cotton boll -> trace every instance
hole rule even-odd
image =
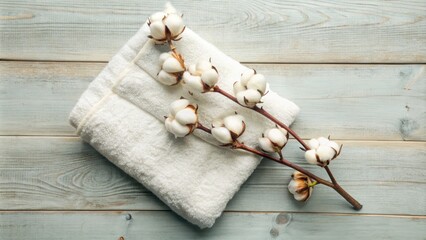
[[[318,140],[313,138],[314,139],[310,139],[307,144],[311,149],[316,149],[318,148],[320,143],[319,142]]]
[[[238,103],[244,106],[246,106],[247,105],[245,101],[245,91],[240,91],[242,92],[238,92],[236,95],[236,96]]]
[[[161,21],[162,21],[162,19],[167,15],[163,12],[159,12],[152,14],[149,18],[150,22]]]
[[[220,142],[225,144],[232,143],[233,141],[230,131],[227,128],[223,127],[214,127],[216,128],[212,128],[211,131],[213,137]]]
[[[162,69],[167,72],[169,73],[173,73],[182,72],[185,70],[183,66],[181,64],[176,58],[172,57],[170,57],[165,60],[162,66]]]
[[[188,90],[192,92],[200,92],[198,93],[204,92],[204,88],[203,84],[201,80],[201,77],[197,76],[192,76],[189,72],[185,72],[183,75],[183,86]]]
[[[177,112],[175,118],[180,124],[184,125],[191,124],[195,124],[197,121],[197,116],[193,108],[186,108]]]
[[[165,18],[164,23],[167,27],[172,35],[173,36],[179,35],[182,31],[184,27],[184,25],[181,17],[176,14],[170,14]]]
[[[333,141],[329,141],[329,146],[335,150],[336,152],[336,154],[338,154],[340,149],[339,145],[335,142]]]
[[[312,149],[305,152],[305,159],[306,159],[308,163],[313,164],[317,164],[316,151]]]
[[[196,67],[196,71],[200,74],[204,71],[208,70],[212,68],[212,66],[210,62],[205,60],[201,60],[197,62]]]
[[[245,97],[248,102],[253,103],[259,103],[261,98],[261,94],[257,91],[252,89],[247,89],[245,92]]]
[[[261,98],[261,94],[257,91],[252,89],[247,89],[247,90],[240,92],[237,95],[237,100],[241,105],[249,107],[253,107],[258,103],[259,103]]]
[[[332,148],[328,146],[320,145],[316,151],[317,154],[320,160],[321,161],[323,162],[328,161],[332,159],[335,153],[334,152]]]
[[[241,83],[243,86],[247,86],[248,82],[249,81],[251,77],[255,75],[255,71],[252,69],[248,69],[248,70],[244,72],[241,76]]]
[[[165,121],[165,126],[167,131],[171,132],[171,124],[173,120],[173,117],[167,117]]]
[[[192,75],[200,75],[197,73],[196,66],[195,64],[191,64],[188,68],[189,73]]]
[[[175,136],[176,137],[183,137],[187,135],[191,132],[191,128],[185,125],[181,125],[175,118],[171,123],[171,125],[170,126],[172,131],[171,131]]]
[[[163,70],[161,70],[158,75],[157,80],[161,83],[169,86],[174,85],[178,83],[178,77],[173,74],[168,73]]]
[[[205,71],[204,70],[201,76],[202,81],[210,87],[211,87],[215,86],[218,81],[218,78],[219,76],[215,69],[209,69]]]
[[[246,90],[246,87],[242,85],[241,81],[236,81],[235,83],[234,81],[233,88],[234,94],[237,95],[238,93]]]
[[[268,139],[277,146],[279,147],[283,147],[287,141],[287,139],[285,135],[284,135],[282,131],[281,131],[277,128],[273,128],[268,130],[266,135],[264,136],[268,138]]]
[[[271,153],[275,152],[275,149],[273,143],[267,138],[259,138],[258,140],[260,148],[264,151],[267,152]]]
[[[238,136],[239,136],[244,132],[245,128],[245,127],[242,117],[241,119],[241,115],[233,115],[226,117],[222,120],[224,121],[224,126],[229,130]]]
[[[308,196],[308,195],[307,191],[302,192],[304,193],[298,193],[294,194],[294,196],[295,200],[299,201],[303,201],[307,200]]]
[[[261,92],[261,94],[264,94],[266,90],[266,87],[267,83],[265,77],[261,74],[254,74],[247,83],[247,88],[249,89],[253,89]]]
[[[289,192],[293,194],[295,199],[298,201],[304,201],[308,199],[310,194],[310,191],[308,186],[305,180],[299,179],[297,180],[291,180],[288,186],[288,188]]]
[[[162,66],[167,59],[173,56],[168,52],[166,52],[161,54],[160,53],[159,60],[159,65]]]
[[[328,146],[329,142],[329,139],[328,139],[324,137],[321,137],[317,139],[320,145],[323,145]]]
[[[295,180],[291,180],[288,185],[288,189],[290,193],[295,194],[297,193],[295,192],[299,189],[299,185]]]
[[[186,108],[190,103],[187,99],[181,98],[183,99],[175,100],[175,101],[171,103],[170,107],[170,111],[173,116],[176,116],[177,112],[178,112]]]
[[[292,175],[292,180],[289,182],[288,187],[289,192],[294,195],[294,198],[298,201],[307,201],[312,194],[313,190],[312,180],[304,174],[297,171]]]
[[[165,25],[160,21],[155,21],[150,24],[150,28],[151,36],[155,39],[164,39],[166,38]]]

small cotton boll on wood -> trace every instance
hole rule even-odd
[[[176,100],[175,101],[171,103],[170,107],[170,111],[173,116],[174,116],[178,113],[177,112],[182,110],[186,108],[190,103],[187,99],[182,99],[184,98]]]
[[[247,86],[248,82],[249,81],[251,77],[255,75],[255,71],[252,69],[248,69],[248,70],[244,72],[241,76],[241,83],[243,86]]]
[[[204,70],[201,76],[202,81],[210,87],[214,87],[218,81],[219,76],[215,69],[209,69],[205,71]]]
[[[212,135],[215,139],[224,144],[232,143],[233,141],[230,131],[226,128],[224,127],[215,127],[211,129],[211,131]]]
[[[275,152],[275,149],[273,143],[267,138],[259,138],[258,140],[260,148],[264,151],[267,152],[271,153]]]
[[[198,121],[197,119],[197,115],[194,109],[190,108],[186,108],[177,112],[175,118],[180,124],[185,125],[190,124],[194,124]]]
[[[247,83],[247,88],[249,89],[253,89],[261,92],[262,96],[265,92],[267,83],[265,77],[261,74],[256,74],[252,76]]]
[[[167,71],[161,70],[158,75],[157,80],[161,83],[169,86],[177,84],[179,80],[178,81],[178,77],[173,74],[172,74],[165,72]]]
[[[305,201],[309,199],[312,194],[313,190],[313,186],[311,186],[312,182],[312,180],[304,174],[300,172],[296,171],[292,174],[292,179],[289,184],[288,187],[289,192],[293,194],[295,199],[298,201]]]
[[[167,72],[170,73],[172,73],[183,72],[185,69],[177,59],[173,57],[170,57],[165,60],[162,66],[162,69]]]
[[[191,128],[185,125],[181,125],[175,118],[174,121],[173,119],[170,126],[171,130],[171,131],[175,136],[176,137],[184,137],[190,133],[191,132]]]
[[[170,14],[165,18],[164,23],[166,25],[170,32],[172,36],[176,36],[180,34],[183,31],[184,27],[183,21],[181,17],[176,14]]]
[[[306,159],[308,163],[313,164],[317,164],[316,151],[317,150],[312,149],[305,152],[305,159]]]
[[[161,39],[165,39],[166,37],[165,25],[160,21],[155,21],[151,23],[149,27],[150,27],[151,36],[155,39],[157,40]]]
[[[183,75],[183,87],[192,92],[200,92],[198,93],[204,92],[204,87],[202,82],[201,77],[197,76],[192,76],[189,72],[185,72]]]
[[[307,183],[303,180],[299,179],[301,180],[291,180],[288,186],[288,188],[289,192],[293,194],[295,199],[298,201],[305,201],[309,198],[310,194],[310,190],[307,186]]]

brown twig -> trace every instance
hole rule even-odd
[[[332,183],[336,185],[337,183],[336,178],[335,180],[334,176],[328,166],[324,166],[324,168],[326,171],[332,182]]]
[[[211,129],[208,128],[199,123],[197,123],[197,129],[199,129],[205,131],[207,133],[211,134]]]

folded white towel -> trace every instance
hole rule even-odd
[[[195,94],[191,96],[179,86],[165,86],[154,80],[160,69],[158,62],[159,55],[169,49],[165,46],[157,46],[148,37],[150,28],[145,24],[113,58],[82,95],[70,116],[70,122],[77,129],[77,133],[108,159],[142,184],[157,196],[179,215],[202,228],[211,227],[225,208],[228,202],[257,166],[260,159],[248,153],[219,147],[210,135],[196,130],[194,134],[181,139],[176,139],[165,130],[163,116],[167,115],[170,103],[183,96],[199,104],[200,122],[208,126],[216,118],[236,111],[245,117],[247,128],[241,139],[249,145],[254,146],[263,131],[268,127],[273,126],[271,122],[254,112],[244,108],[216,93]],[[219,86],[228,92],[232,92],[232,85],[247,68],[224,54],[186,27],[180,41],[176,43],[177,49],[184,56],[186,64],[192,64],[201,59],[211,58],[220,75]],[[299,110],[295,104],[270,91],[263,99],[265,108],[285,123],[291,124]]]

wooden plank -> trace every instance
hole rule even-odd
[[[218,239],[222,240],[233,239],[315,239],[408,239],[417,240],[424,239],[426,232],[425,228],[426,218],[420,217],[372,216],[362,216],[288,213],[284,212],[276,213],[250,213],[230,212],[224,213],[212,229],[201,230],[189,224],[171,212],[165,211],[134,211],[130,212],[0,212],[0,238],[12,240],[67,239],[95,240],[114,239],[123,239],[127,240],[138,239]]]
[[[78,210],[162,210],[169,209],[148,191],[106,160],[87,144],[76,138],[48,137],[0,137],[0,210],[35,209]],[[340,159],[335,161],[331,167],[336,177],[346,189],[364,204],[362,212],[354,212],[344,200],[331,190],[324,187],[317,187],[311,199],[305,204],[296,203],[286,189],[292,170],[265,159],[228,206],[226,210],[239,211],[294,211],[363,213],[405,214],[426,215],[426,190],[426,168],[426,143],[412,142],[363,142],[343,141],[345,147]],[[284,153],[287,157],[321,175],[325,176],[324,172],[318,167],[306,164],[296,142],[292,141],[286,148]]]
[[[318,62],[373,63],[392,62],[417,63],[426,61],[426,2],[422,0],[398,1],[369,1],[368,4],[361,0],[351,1],[316,1],[312,0],[296,1],[266,0],[260,3],[256,1],[237,2],[186,1],[175,2],[176,7],[184,13],[185,23],[207,40],[213,43],[226,53],[240,61],[249,62]],[[109,59],[137,30],[151,13],[162,10],[163,1],[143,1],[135,0],[121,1],[113,0],[103,1],[101,5],[96,1],[76,0],[71,3],[66,1],[39,1],[24,0],[20,1],[1,1],[0,6],[0,40],[1,44],[0,59],[65,60],[104,61]]]
[[[302,136],[306,138],[330,134],[336,139],[403,140],[426,140],[426,82],[425,65],[388,65],[294,64],[251,64],[250,66],[265,74],[274,90],[283,96],[292,100],[303,109],[293,127]],[[100,72],[106,63],[24,62],[16,62],[2,61],[0,65],[0,89],[4,89],[0,93],[0,135],[74,135],[74,130],[68,123],[68,116],[73,106],[90,81]]]

